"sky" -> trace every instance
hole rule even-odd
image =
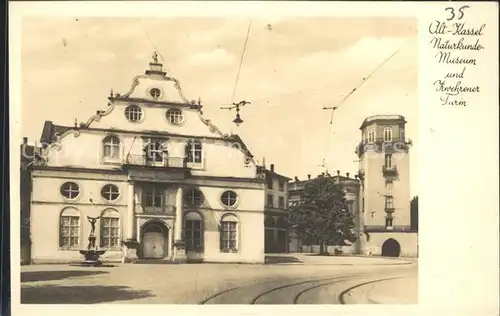
[[[354,151],[361,138],[360,125],[367,116],[381,114],[401,114],[408,120],[406,134],[415,144],[411,150],[410,188],[412,195],[418,194],[417,150],[418,86],[418,58],[417,21],[413,18],[322,17],[231,18],[201,17],[179,18],[121,18],[75,17],[33,17],[23,19],[22,42],[22,73],[21,132],[32,143],[40,138],[44,121],[49,119],[56,124],[72,126],[75,120],[85,121],[98,110],[105,109],[110,90],[123,94],[129,90],[133,78],[148,69],[153,52],[157,49],[168,75],[177,78],[187,99],[202,100],[204,117],[209,119],[224,132],[239,134],[260,164],[265,156],[266,165],[275,164],[275,171],[291,178],[305,179],[308,174],[316,175],[324,171],[323,160],[331,174],[336,170],[353,175],[357,172],[357,158]],[[236,112],[219,108],[241,100],[251,101],[240,112],[244,123],[238,127],[232,123]],[[245,40],[250,21],[251,25],[238,82],[234,89]],[[330,125],[331,111],[323,110],[323,106],[339,106]],[[341,100],[362,82],[365,77],[365,82],[340,105]]]

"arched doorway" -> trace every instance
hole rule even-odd
[[[399,257],[401,249],[400,244],[394,239],[390,238],[385,241],[382,246],[382,256],[391,257]]]
[[[153,222],[148,224],[144,227],[142,238],[142,257],[146,259],[161,259],[167,257],[168,253],[168,230],[166,226],[161,223],[157,222]]]

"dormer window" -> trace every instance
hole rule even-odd
[[[125,110],[125,115],[127,119],[131,122],[137,122],[141,121],[143,115],[142,110],[139,106],[135,105],[129,105]]]
[[[392,128],[390,127],[385,127],[384,130],[384,142],[391,142],[392,140]]]
[[[373,130],[372,128],[368,130],[367,137],[367,142],[369,143],[373,143],[375,140],[375,135],[374,128]]]
[[[150,95],[155,99],[157,99],[161,96],[161,92],[160,89],[156,88],[152,88],[150,91]]]
[[[183,116],[182,111],[178,109],[168,109],[166,113],[167,120],[172,124],[174,125],[178,125],[182,124],[184,119]]]

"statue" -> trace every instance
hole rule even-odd
[[[153,55],[153,61],[154,63],[158,63],[158,55],[156,51],[155,51]]]
[[[88,216],[87,217],[91,225],[91,229],[90,236],[94,236],[95,230],[95,225],[97,221],[100,217],[101,216],[97,217],[94,217],[96,218]]]
[[[89,243],[86,250],[80,250],[80,254],[84,255],[84,262],[80,264],[83,266],[99,266],[103,263],[99,260],[99,256],[104,254],[106,250],[98,250],[96,243],[95,229],[95,225],[97,221],[101,216],[97,217],[93,217],[87,216],[88,220],[91,225],[91,230],[88,239]]]

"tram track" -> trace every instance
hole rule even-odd
[[[354,289],[369,284],[399,278],[401,277],[372,277],[360,273],[348,275],[314,279],[284,284],[281,280],[269,282],[259,282],[230,288],[211,295],[199,303],[200,305],[211,304],[248,304],[252,305],[263,304],[302,304],[301,299],[306,293],[311,297],[313,291],[321,291],[326,287],[333,286],[338,288],[332,288],[334,295],[329,295],[323,304],[346,304],[344,296]],[[341,285],[346,281],[350,283],[347,287]],[[306,300],[306,304],[312,304]],[[266,285],[269,288],[265,289]]]

